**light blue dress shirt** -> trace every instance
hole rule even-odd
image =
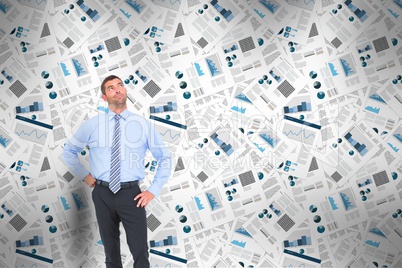
[[[144,179],[145,175],[145,164],[144,158],[147,150],[149,149],[156,160],[158,165],[152,184],[147,190],[154,194],[157,197],[166,181],[170,176],[172,169],[172,161],[169,152],[154,125],[148,120],[141,116],[132,113],[126,109],[121,114],[120,124],[121,130],[121,182],[125,182]],[[66,143],[63,150],[63,157],[66,164],[71,170],[75,176],[82,179],[90,173],[95,179],[109,182],[110,172],[112,138],[115,122],[115,113],[109,110],[107,113],[103,113],[89,119],[81,125],[74,135]],[[88,171],[82,164],[79,159],[78,155],[87,145],[90,153],[90,170]]]

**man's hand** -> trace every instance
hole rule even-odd
[[[150,192],[146,190],[146,191],[143,192],[137,195],[134,199],[134,200],[138,200],[137,205],[137,207],[146,207],[152,199],[154,199],[155,195]]]
[[[84,179],[84,181],[88,186],[93,187],[95,186],[96,180],[91,174],[88,174]]]

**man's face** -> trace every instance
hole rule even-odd
[[[123,83],[121,80],[116,78],[105,83],[105,95],[102,95],[103,100],[107,101],[109,105],[113,105],[120,106],[126,103],[127,97],[127,93]]]

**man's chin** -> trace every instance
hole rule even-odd
[[[124,105],[125,103],[126,105],[126,100],[128,99],[118,99],[120,100],[116,100],[112,102],[108,102],[108,105],[111,106],[115,106],[115,107]]]

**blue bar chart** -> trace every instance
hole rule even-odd
[[[32,239],[24,240],[26,241],[16,240],[16,246],[17,248],[22,247],[26,247],[38,245],[43,245],[43,238],[42,236],[35,235]]]
[[[359,54],[370,50],[373,48],[371,44],[367,44],[367,45],[363,47],[358,49],[358,52]]]
[[[82,189],[78,189],[77,191],[71,193],[75,204],[78,211],[86,209],[88,207],[87,203],[87,199],[83,190]]]
[[[145,4],[140,1],[127,0],[126,3],[138,13],[141,13],[144,8],[145,8]]]
[[[0,9],[5,15],[10,8],[11,8],[11,4],[6,1],[2,0],[4,1],[0,1]]]
[[[166,105],[156,106],[150,106],[150,113],[159,113],[173,111],[177,111],[177,103],[176,103],[169,101]]]
[[[85,75],[87,75],[89,72],[88,68],[85,63],[85,60],[82,54],[81,54],[71,59],[71,60],[75,70],[78,77]]]
[[[238,45],[234,44],[228,48],[224,49],[224,52],[225,54],[236,50],[238,49]]]
[[[0,145],[4,147],[2,148],[6,148],[9,145],[12,140],[10,136],[5,132],[1,129],[0,130]]]
[[[239,182],[237,178],[234,178],[229,181],[225,182],[223,180],[224,187],[226,187],[224,188],[229,187],[238,183]]]
[[[223,73],[222,69],[219,63],[219,61],[216,55],[213,55],[205,59],[206,64],[209,70],[212,77],[215,76],[219,75]]]
[[[276,1],[268,0],[260,0],[259,2],[272,13],[275,13],[278,9],[280,6]]]
[[[228,144],[224,142],[220,139],[218,134],[215,131],[210,137],[214,140],[223,151],[229,156],[234,152],[234,150],[231,144]]]
[[[22,113],[26,113],[38,111],[43,111],[43,103],[41,102],[35,101],[30,105],[22,107],[23,106],[16,106],[16,112],[17,114]]]
[[[357,181],[357,184],[359,188],[363,187],[372,183],[372,182],[371,178],[368,178],[363,181]]]
[[[78,0],[77,3],[78,7],[79,5],[87,15],[95,22],[100,18],[100,15],[98,10],[94,9],[91,8],[86,5],[84,0]]]
[[[1,207],[10,217],[14,215],[14,211],[13,210],[8,208],[6,204],[7,203],[3,203],[1,206]]]
[[[102,44],[98,44],[100,45],[95,46],[97,47],[89,48],[91,54],[97,52],[98,52],[105,49],[104,45]]]
[[[306,111],[311,111],[311,104],[312,103],[303,101],[299,105],[288,107],[290,106],[284,106],[284,112],[285,114],[290,113],[294,113]]]
[[[363,22],[368,18],[370,14],[366,13],[369,11],[365,9],[364,9],[360,7],[360,8],[356,6],[353,4],[353,0],[346,0],[345,3],[346,7],[347,5],[349,9]]]
[[[158,241],[154,240],[150,240],[150,246],[151,248],[158,247],[168,246],[173,245],[177,245],[177,238],[176,236],[168,235],[165,239],[159,240]]]
[[[211,3],[212,7],[213,5],[215,9],[229,22],[233,19],[235,15],[234,15],[232,10],[224,7],[220,5],[219,1],[217,0],[212,0]]]
[[[275,137],[271,134],[263,133],[262,132],[259,136],[273,148],[275,148],[275,147],[280,140],[276,137]]]
[[[345,136],[345,137],[359,153],[363,156],[368,152],[368,149],[365,143],[360,142],[353,138],[353,136],[349,131]]]
[[[210,191],[205,192],[206,197],[210,206],[210,208],[212,211],[217,210],[223,208],[223,205],[221,199],[219,198],[219,194],[215,187],[214,189],[208,190]]]
[[[365,110],[378,114],[379,114],[380,110],[380,109],[381,108],[377,107],[370,106],[369,105],[365,107]]]
[[[398,141],[402,143],[402,135],[398,133],[399,134],[394,134],[394,136]]]
[[[356,74],[356,67],[353,60],[350,55],[347,55],[339,59],[341,65],[343,70],[346,77],[351,76]]]
[[[311,245],[311,237],[304,235],[300,238],[292,241],[286,240],[284,240],[284,246],[285,248],[290,247],[294,247],[307,245]]]
[[[349,189],[345,189],[345,190],[340,192],[339,194],[342,202],[344,206],[345,211],[351,210],[356,208],[357,207],[356,202],[354,196],[352,192],[349,187]]]

